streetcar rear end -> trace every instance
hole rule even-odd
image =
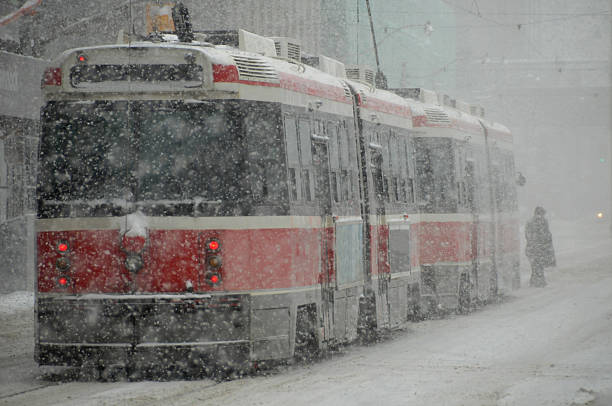
[[[281,225],[268,225],[266,220],[250,218],[253,208],[266,206],[271,216],[286,212],[286,180],[272,178],[285,171],[269,171],[274,175],[259,174],[253,144],[278,146],[279,104],[238,100],[236,91],[215,85],[215,77],[228,74],[223,68],[234,64],[227,54],[211,47],[144,43],[87,48],[65,52],[56,67],[48,69],[43,80],[46,103],[43,109],[36,230],[38,251],[36,359],[42,365],[81,365],[94,359],[99,367],[117,364],[134,368],[178,360],[191,365],[207,360],[247,368],[252,358],[265,358],[253,344],[253,336],[274,347],[274,339],[266,341],[269,331],[253,331],[268,321],[253,322],[251,289],[284,286],[278,271],[287,247],[282,243],[292,238]],[[275,335],[285,337],[283,354],[289,351],[289,329],[277,329]],[[266,151],[278,159],[283,151],[270,148]],[[270,245],[276,252],[270,256],[265,253]],[[257,182],[260,193],[255,196],[253,185]],[[255,263],[260,273],[251,272]]]

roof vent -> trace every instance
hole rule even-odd
[[[238,30],[213,30],[211,31],[202,31],[198,32],[203,36],[203,40],[214,45],[227,45],[238,49],[239,43],[239,39]]]
[[[276,55],[283,58],[286,58],[298,61],[301,61],[301,47],[300,43],[296,40],[291,38],[283,37],[271,37],[275,45]]]
[[[361,66],[350,66],[345,69],[347,78],[352,80],[361,81],[369,84],[374,87],[374,82],[375,74],[373,70],[369,68]]]
[[[455,108],[456,106],[456,99],[451,98],[449,95],[445,94],[439,94],[438,96],[438,100],[440,105],[447,106]]]
[[[461,111],[466,113],[471,114],[470,105],[470,104],[466,102],[461,100],[457,100],[456,103],[456,108]]]
[[[249,52],[257,53],[262,55],[271,57],[276,56],[276,49],[275,44],[273,40],[241,29],[238,30],[239,44],[239,49]]]
[[[261,54],[267,56],[276,56],[276,48],[273,40],[241,29],[236,30],[220,30],[202,31],[198,32],[203,40],[214,45],[225,45],[240,49],[244,51]]]
[[[446,112],[439,108],[433,107],[425,107],[424,110],[426,114],[428,122],[434,124],[450,124],[449,118]]]
[[[301,62],[304,64],[318,69],[319,67],[319,56],[315,56],[302,51],[301,54]]]
[[[390,89],[391,91],[400,96],[404,98],[410,98],[416,100],[420,100],[420,93],[421,89],[419,88],[393,88],[395,89]]]
[[[423,103],[432,104],[437,104],[438,99],[437,95],[434,91],[426,89],[420,89],[420,99]]]
[[[474,115],[475,116],[483,117],[485,116],[485,112],[484,107],[477,105],[471,105],[470,108],[470,114]]]
[[[420,101],[424,103],[431,104],[438,104],[438,98],[437,94],[433,91],[421,88],[399,88],[395,89],[392,89],[392,91],[400,96],[405,98],[409,98]]]
[[[320,55],[318,59],[319,63],[319,69],[324,72],[343,79],[347,77],[346,72],[345,64],[339,61],[329,57],[322,55]]]
[[[269,82],[278,82],[278,76],[275,69],[273,68],[261,58],[252,56],[233,54],[232,56],[236,64],[239,74],[239,79],[242,80],[268,81]]]

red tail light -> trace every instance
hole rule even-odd
[[[70,281],[68,277],[62,276],[57,279],[57,283],[60,288],[65,288],[69,286]]]
[[[61,68],[56,68],[51,67],[45,69],[43,76],[42,86],[61,86],[62,82],[61,73]]]
[[[60,254],[56,261],[56,269],[62,273],[67,272],[71,266],[70,261],[69,255],[70,247],[67,241],[59,241],[56,245],[57,250]],[[66,276],[62,275],[58,281],[58,284],[63,287],[68,283]]]
[[[222,281],[221,274],[222,262],[223,264],[221,253],[221,243],[219,239],[214,237],[207,240],[205,244],[205,251],[204,255],[206,272],[205,273],[205,282],[212,286],[219,285]]]
[[[207,244],[207,249],[211,251],[216,251],[219,249],[220,245],[219,241],[215,240],[209,240]]]
[[[221,281],[221,277],[219,273],[217,272],[208,271],[205,276],[206,281],[209,285],[214,286],[220,283]]]

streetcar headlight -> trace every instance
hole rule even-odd
[[[126,259],[125,262],[125,266],[127,270],[133,273],[138,272],[143,266],[144,265],[142,257],[140,254],[129,254]]]
[[[70,261],[67,257],[61,256],[63,257],[58,258],[56,262],[56,266],[59,270],[63,271],[67,270],[70,266]]]
[[[215,269],[220,267],[222,262],[220,257],[216,256],[212,256],[207,259],[208,263],[208,264],[211,268],[215,268]]]

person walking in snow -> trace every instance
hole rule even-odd
[[[552,240],[552,235],[549,229],[548,222],[545,217],[545,209],[539,206],[535,208],[534,216],[527,222],[525,229],[526,245],[526,255],[530,262],[532,272],[530,280],[530,286],[541,287],[547,286],[544,273],[544,268],[554,266],[556,266],[556,260]]]

